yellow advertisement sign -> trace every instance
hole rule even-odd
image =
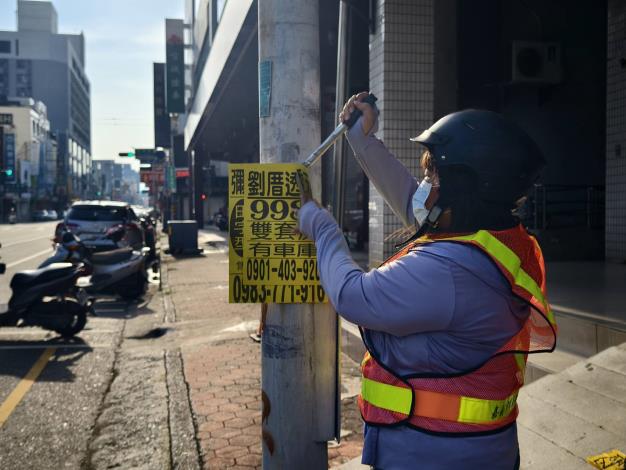
[[[313,242],[294,232],[297,226],[296,212],[300,206],[300,192],[296,178],[297,172],[308,185],[307,169],[301,164],[229,164],[229,230],[230,234],[229,257],[229,302],[234,303],[319,303],[327,300],[319,281],[315,246]]]

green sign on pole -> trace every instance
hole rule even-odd
[[[174,166],[170,164],[170,165],[167,166],[166,173],[166,179],[167,187],[172,194],[177,192],[176,191],[176,171]]]

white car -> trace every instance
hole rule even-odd
[[[82,241],[102,239],[109,229],[121,225],[127,230],[123,240],[130,246],[138,250],[143,244],[143,233],[138,218],[128,203],[115,201],[78,201],[71,206],[62,222],[58,224],[55,233],[55,239],[59,238],[64,230],[68,230],[79,236]]]

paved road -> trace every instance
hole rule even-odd
[[[52,333],[33,328],[24,329],[4,328],[0,330],[0,468],[79,468],[85,459],[93,426],[111,377],[116,347],[119,340],[124,322],[114,317],[123,317],[126,310],[126,304],[107,305],[112,315],[90,318],[86,329],[74,341],[62,341]],[[30,388],[21,396],[15,394],[26,383],[25,376],[44,354],[43,369]],[[14,406],[3,424],[1,408]]]
[[[96,317],[90,317],[86,329],[74,340],[64,341],[51,332],[36,328],[0,328],[0,468],[80,468],[88,458],[89,441],[105,394],[111,382],[116,351],[122,336],[126,318],[132,317],[137,305],[110,300],[96,304]],[[0,225],[0,255],[7,266],[7,273],[0,277],[0,304],[6,304],[10,296],[9,280],[16,271],[34,268],[52,253],[51,238],[56,222],[30,224]],[[27,376],[39,363],[41,371],[34,381],[29,382]]]
[[[40,223],[29,223],[10,225],[0,225],[0,242],[2,246],[0,250],[0,257],[7,266],[7,273],[0,277],[0,304],[7,304],[11,294],[9,283],[12,276],[17,271],[36,268],[42,261],[52,254],[52,239],[57,222],[42,222]]]

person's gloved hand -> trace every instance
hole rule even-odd
[[[339,116],[341,122],[345,122],[349,120],[352,112],[356,109],[360,110],[363,114],[362,121],[363,134],[368,135],[376,123],[377,115],[377,111],[372,106],[367,103],[363,103],[362,100],[366,98],[369,94],[368,92],[360,92],[349,99],[344,106],[342,111]]]
[[[321,208],[321,205],[313,198],[310,184],[301,177],[300,173],[296,173],[295,177],[300,191],[300,201],[301,203],[300,208],[297,214],[298,220],[298,227],[293,232],[303,235],[311,240],[314,240],[313,225],[310,223],[303,223],[303,215],[305,219],[311,211],[315,212],[315,209]]]
[[[315,200],[310,200],[299,209],[298,214],[298,227],[293,231],[297,234],[301,234],[310,240],[315,241],[316,223],[317,216],[319,212],[327,212],[321,208]]]

